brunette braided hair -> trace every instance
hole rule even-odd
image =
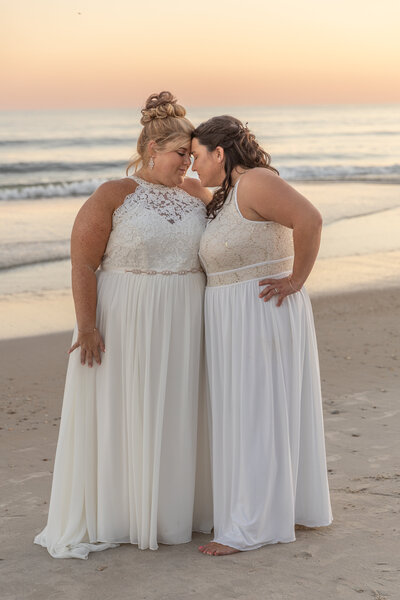
[[[224,165],[225,177],[220,188],[215,191],[212,200],[207,206],[207,213],[209,217],[214,218],[222,207],[232,186],[232,171],[237,165],[245,168],[264,167],[280,174],[275,168],[270,165],[271,158],[269,154],[261,148],[253,133],[237,118],[227,115],[212,118],[198,126],[192,133],[192,138],[195,138],[211,152],[218,146],[223,147],[225,160]]]

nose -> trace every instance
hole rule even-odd
[[[188,167],[191,163],[190,156],[189,154],[185,154],[184,157],[184,165],[185,163]]]

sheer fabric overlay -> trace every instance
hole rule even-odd
[[[199,241],[206,222],[204,204],[180,189],[155,186],[134,177],[139,184],[114,213],[112,230],[101,267],[97,272],[97,327],[104,339],[106,348],[101,365],[81,366],[78,351],[73,352],[69,359],[47,525],[34,539],[56,558],[87,558],[90,552],[112,548],[121,543],[137,544],[140,549],[157,549],[159,543],[176,544],[190,541],[193,530],[209,532],[212,526],[211,480],[205,394],[205,367],[203,357],[203,302],[205,279],[198,260]],[[161,275],[162,271],[189,271],[184,274]]]
[[[291,272],[293,252],[292,232],[277,223],[252,222],[243,218],[237,205],[237,183],[218,216],[209,223],[202,237],[200,248],[202,262],[208,277],[205,299],[206,348],[212,415],[212,458],[214,513],[214,540],[240,550],[251,550],[267,544],[295,541],[295,523],[311,527],[329,525],[332,519],[327,476],[318,355],[311,304],[305,289],[286,298],[279,308],[275,299],[265,302],[259,298],[259,279],[270,276],[283,277]]]

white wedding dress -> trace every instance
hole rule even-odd
[[[275,297],[265,303],[259,296],[260,290],[259,281],[265,277],[283,277],[291,273],[293,261],[292,231],[275,222],[257,222],[246,219],[241,215],[237,202],[237,182],[217,216],[208,225],[201,239],[200,257],[207,274],[205,301],[206,351],[210,388],[212,419],[212,462],[214,509],[214,541],[241,550],[253,550],[265,544],[295,541],[295,523],[311,527],[329,525],[332,519],[327,476],[318,356],[311,305],[306,289],[288,296],[278,308]]]
[[[139,185],[113,214],[113,226],[101,266],[97,273],[98,300],[97,309],[97,327],[104,339],[106,348],[101,365],[81,366],[79,349],[71,353],[67,374],[47,525],[34,541],[44,546],[54,558],[87,558],[89,552],[114,547],[120,543],[137,544],[140,549],[157,549],[158,543],[177,544],[191,541],[192,530],[210,532],[212,525],[211,481],[208,454],[207,422],[204,397],[203,326],[203,299],[205,279],[198,260],[199,241],[205,226],[205,208],[202,202],[180,189],[149,183],[136,176],[131,176]]]

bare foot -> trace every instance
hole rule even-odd
[[[199,551],[205,554],[216,556],[228,555],[240,552],[240,550],[224,545],[215,542],[211,542],[203,546],[199,546]]]

